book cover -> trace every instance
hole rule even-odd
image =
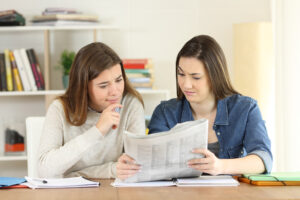
[[[6,76],[5,62],[5,58],[4,53],[0,53],[0,68],[1,84],[1,91],[7,91]]]
[[[11,66],[9,55],[9,50],[7,49],[4,50],[5,62],[6,76],[7,90],[9,91],[13,91],[13,80]]]
[[[19,70],[18,70],[16,62],[13,54],[12,51],[9,51],[9,55],[11,63],[13,74],[14,79],[16,87],[16,90],[19,91],[23,91],[23,88],[21,79],[19,74]]]
[[[36,69],[38,74],[41,85],[41,89],[44,90],[45,88],[45,84],[42,72],[40,66],[37,56],[34,50],[35,49],[29,49],[30,52],[32,56],[33,61],[35,64]]]
[[[20,50],[14,50],[13,53],[14,56],[16,61],[17,67],[18,68],[20,77],[22,82],[24,92],[25,91],[30,91],[31,89],[29,81],[27,75],[24,64],[21,57]]]
[[[38,90],[42,90],[43,89],[42,86],[39,75],[37,70],[36,65],[33,58],[33,55],[32,50],[34,49],[27,49],[26,51],[31,67],[37,87]]]
[[[152,70],[150,69],[125,69],[125,72],[128,73],[132,73],[147,74],[152,74]]]
[[[24,64],[26,73],[29,81],[30,87],[32,91],[37,91],[37,88],[34,77],[29,61],[28,57],[26,53],[26,51],[23,47],[21,50],[20,48],[20,52],[22,60]]]

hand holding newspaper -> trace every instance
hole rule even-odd
[[[160,180],[184,177],[191,177],[200,176],[202,172],[188,167],[187,161],[197,158],[202,158],[204,155],[192,153],[192,150],[196,148],[207,148],[208,126],[208,121],[204,118],[199,120],[186,122],[178,124],[168,131],[144,136],[134,134],[129,132],[125,132],[124,141],[125,153],[135,159],[136,163],[141,165],[141,171],[123,182],[136,182]]]

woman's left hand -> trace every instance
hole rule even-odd
[[[212,152],[206,149],[195,149],[191,152],[201,154],[205,155],[204,156],[204,158],[200,158],[194,159],[188,161],[188,166],[192,168],[208,174],[215,175],[222,174],[222,169],[223,171],[222,164],[222,160],[217,158]]]

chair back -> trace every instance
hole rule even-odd
[[[26,128],[27,156],[27,162],[28,176],[37,178],[38,176],[37,166],[38,162],[38,150],[40,142],[40,136],[41,136],[44,123],[45,117],[27,117],[26,120]]]

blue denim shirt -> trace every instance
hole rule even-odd
[[[265,172],[267,173],[271,172],[272,164],[272,157],[270,140],[268,136],[266,128],[256,101],[249,97],[239,95],[235,94],[218,101],[217,106],[217,112],[213,128],[216,133],[220,147],[218,158],[237,158],[252,154],[259,156],[263,160],[265,167]],[[155,133],[163,131],[167,131],[173,127],[178,123],[194,120],[189,102],[184,97],[182,100],[172,99],[168,101],[164,101],[159,104],[153,113],[149,126],[149,134]]]

